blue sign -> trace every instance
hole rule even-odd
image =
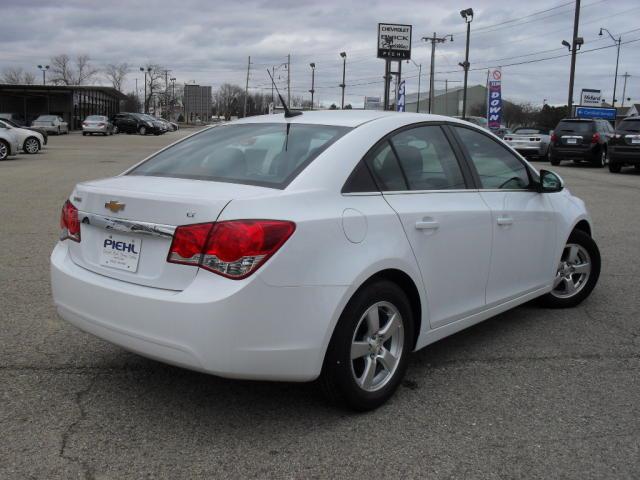
[[[397,102],[397,111],[400,112],[405,112],[405,82],[406,81],[402,80],[399,85],[398,89]]]
[[[589,107],[576,107],[575,112],[575,116],[578,118],[602,119],[611,120],[615,120],[617,112],[615,108]]]

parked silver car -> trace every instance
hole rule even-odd
[[[68,123],[66,122],[60,117],[56,115],[40,115],[37,119],[33,121],[32,126],[45,129],[48,133],[54,133],[59,135],[63,133],[69,134],[69,130]]]
[[[82,132],[83,136],[90,134],[113,135],[114,131],[114,126],[107,116],[97,115],[90,115],[83,121],[82,126]]]
[[[504,136],[504,140],[513,148],[525,157],[530,157],[545,158],[548,156],[550,141],[550,132],[544,129],[535,127],[521,127],[515,129],[512,133]]]
[[[16,135],[9,130],[5,125],[0,125],[0,161],[7,159],[10,156],[17,155],[19,148],[19,143]]]

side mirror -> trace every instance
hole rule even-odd
[[[564,183],[561,177],[555,173],[551,171],[545,170],[540,170],[540,180],[539,189],[540,193],[550,193],[562,191],[564,187]]]

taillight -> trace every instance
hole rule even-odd
[[[235,220],[212,223],[180,226],[176,229],[167,259],[168,262],[198,266],[217,274],[234,279],[246,278],[256,270],[285,243],[295,230],[295,224],[289,221],[267,220]]]
[[[98,123],[98,126],[101,127],[105,126],[105,124],[103,123]]]
[[[504,139],[506,141],[511,141],[514,139],[511,137],[505,136]]]
[[[550,140],[552,141],[550,142],[556,143],[558,140],[558,138],[556,134],[552,134]]]
[[[68,199],[64,204],[62,208],[60,220],[60,226],[62,229],[61,240],[70,239],[77,242],[80,242],[80,225],[78,217],[78,210]]]
[[[597,132],[593,134],[591,141],[592,144],[595,144],[599,142],[600,138],[599,132],[598,134]]]

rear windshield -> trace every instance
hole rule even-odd
[[[40,121],[52,121],[56,119],[58,117],[51,115],[41,115],[35,120]]]
[[[282,189],[288,185],[309,163],[338,139],[351,129],[346,127],[302,124],[252,124],[224,125],[208,129],[166,149],[132,170],[128,175],[139,175],[184,178],[256,185]]]
[[[565,133],[588,134],[592,133],[592,122],[588,121],[562,121],[557,125],[556,131]]]
[[[86,117],[86,120],[91,121],[105,121],[106,119],[107,118],[103,116],[94,115]]]
[[[630,120],[625,120],[621,122],[618,126],[619,131],[636,133],[640,132],[640,118],[636,119]]]
[[[541,129],[533,128],[519,128],[521,129],[516,129],[513,134],[529,135],[533,135],[546,134],[544,133],[546,132]]]

